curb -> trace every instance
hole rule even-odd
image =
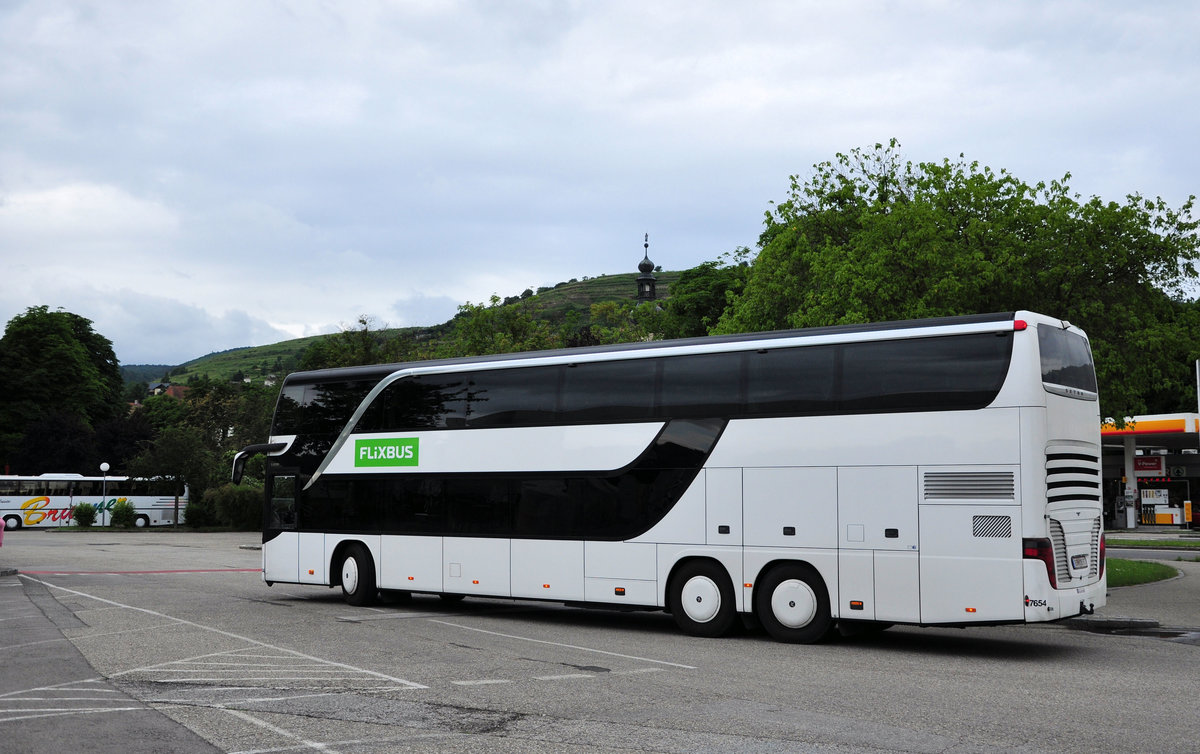
[[[1155,629],[1161,627],[1158,620],[1150,619],[1114,616],[1110,617],[1098,617],[1086,616],[1067,619],[1064,623],[1067,627],[1078,630],[1097,632],[1104,632],[1117,630],[1140,629]]]

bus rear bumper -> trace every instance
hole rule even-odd
[[[1056,621],[1081,615],[1089,615],[1106,605],[1107,581],[1105,575],[1090,584],[1052,587],[1040,562],[1025,560],[1024,618],[1027,623]]]

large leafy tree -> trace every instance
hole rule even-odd
[[[49,311],[47,306],[31,307],[8,322],[0,344],[0,451],[0,462],[10,463],[26,432],[36,424],[56,415],[74,417],[90,429],[119,415],[123,412],[122,380],[111,342],[92,329],[90,320],[66,311]],[[64,471],[82,471],[86,469],[58,469]]]
[[[128,472],[131,476],[165,479],[172,483],[175,500],[176,522],[182,497],[186,490],[190,496],[198,496],[212,481],[212,474],[217,465],[216,454],[206,444],[201,430],[188,426],[167,427],[137,456],[129,461]]]
[[[1064,180],[1030,185],[1004,171],[997,172],[964,159],[915,164],[902,160],[897,142],[854,151],[818,165],[805,181],[793,176],[788,198],[766,213],[764,232],[744,290],[734,298],[713,331],[723,333],[1026,309],[1062,317],[1084,328],[1093,341],[1104,414],[1116,417],[1195,406],[1189,366],[1200,353],[1196,332],[1198,308],[1186,298],[1200,253],[1192,197],[1178,209],[1133,193],[1122,203],[1079,198]]]

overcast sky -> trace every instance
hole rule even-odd
[[[1075,192],[1120,201],[1130,192],[1161,196],[1177,208],[1196,189],[1200,166],[1200,2],[651,2],[345,2],[0,0],[0,318],[5,322],[34,304],[66,309],[93,320],[123,363],[180,363],[211,352],[337,330],[367,313],[381,326],[426,325],[448,320],[458,305],[582,276],[635,271],[648,231],[651,260],[667,269],[684,269],[755,242],[770,202],[785,199],[790,175],[808,176],[814,163],[895,137],[914,162],[964,156],[1032,183],[1071,174]]]

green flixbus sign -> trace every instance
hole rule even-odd
[[[355,441],[354,467],[402,467],[419,465],[419,437],[402,438],[359,439]]]

